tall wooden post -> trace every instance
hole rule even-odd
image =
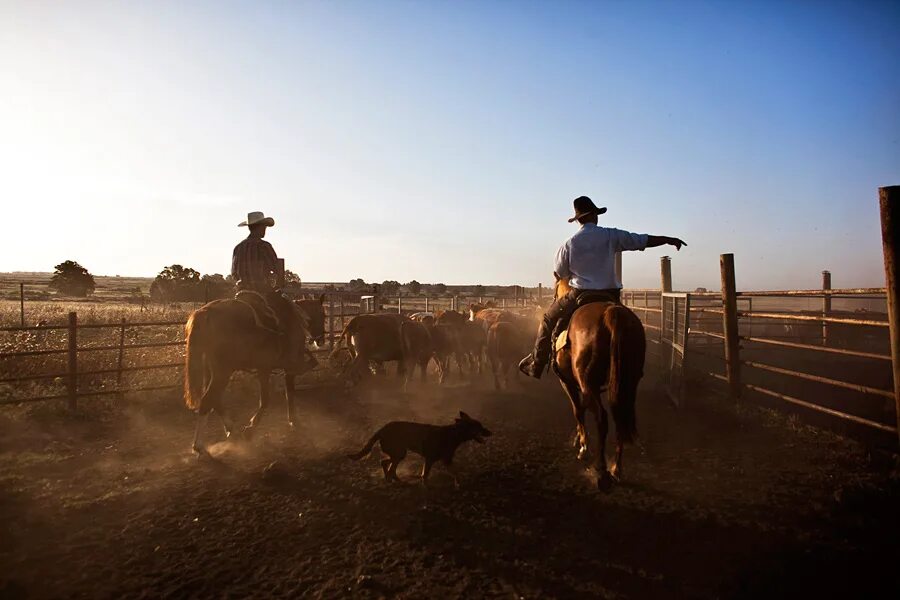
[[[346,324],[345,323],[344,295],[342,292],[339,298],[339,310],[340,328],[342,332]]]
[[[538,296],[538,305],[542,304],[542,298],[543,292],[542,283],[539,282],[538,285],[537,298]],[[621,282],[621,278],[619,281]]]
[[[402,295],[399,291],[398,294],[398,314],[402,314]]]
[[[329,293],[328,318],[328,332],[329,348],[333,350],[335,341],[334,328],[335,305],[334,298],[334,293]]]
[[[895,403],[898,432],[900,436],[900,186],[879,187],[879,198],[887,297],[887,305],[889,320]]]
[[[425,312],[430,312],[429,307],[429,298],[426,294],[425,299]]]
[[[126,319],[122,317],[121,324],[118,350],[117,373],[117,386],[121,386],[122,373],[124,358],[124,345],[125,337]]]
[[[285,260],[281,258],[277,258],[276,281],[276,287],[279,289],[283,289],[285,286]]]
[[[670,256],[664,256],[660,258],[661,280],[661,289],[663,293],[672,293],[672,283],[671,260]]]
[[[723,307],[723,325],[725,340],[726,373],[728,381],[730,394],[733,399],[741,399],[741,385],[740,344],[738,328],[737,305],[734,260],[734,255],[729,253],[720,255],[721,285],[721,291]]]
[[[21,327],[25,328],[25,319],[24,296],[24,283],[20,282],[20,319]]]
[[[622,252],[615,252],[614,268],[615,274],[616,279],[620,286],[622,285],[622,275],[623,277],[622,268]]]
[[[66,386],[67,388],[67,399],[68,407],[71,411],[77,409],[77,312],[69,312],[68,317],[68,361]]]
[[[832,300],[831,295],[827,293],[823,295],[823,317],[828,317],[832,309]],[[831,275],[829,270],[822,270],[822,290],[832,290]],[[828,324],[824,321],[822,324],[822,345],[827,347],[828,341]]]

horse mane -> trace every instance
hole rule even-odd
[[[555,298],[560,298],[566,295],[573,289],[569,283],[570,278],[566,277],[567,278],[557,278],[556,282],[555,293]]]

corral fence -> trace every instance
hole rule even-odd
[[[116,322],[80,322],[78,311],[69,312],[65,323],[0,328],[0,405],[47,401],[65,401],[70,409],[76,409],[79,398],[109,396],[121,397],[129,393],[179,389],[184,361],[184,326],[189,309],[184,309],[184,318],[155,321],[121,319]],[[320,355],[320,368],[303,376],[299,387],[316,387],[336,375],[337,367],[332,367],[327,357],[348,321],[358,314],[388,311],[409,314],[422,311],[465,310],[470,304],[492,302],[498,306],[528,311],[544,298],[540,285],[533,294],[521,293],[511,298],[499,297],[454,295],[445,297],[411,296],[368,296],[357,293],[332,291],[324,292],[326,346],[312,350]]]
[[[659,366],[669,394],[678,405],[685,401],[684,380],[687,376],[719,382],[735,400],[758,395],[856,425],[897,435],[900,403],[897,363],[900,358],[900,333],[898,329],[898,267],[894,257],[900,245],[900,186],[880,191],[887,288],[833,288],[830,271],[822,272],[822,289],[803,290],[737,291],[734,254],[720,255],[721,290],[672,293],[672,265],[670,257],[661,258],[661,288],[623,291],[623,300],[644,322],[648,340],[648,359]]]

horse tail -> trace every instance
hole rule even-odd
[[[351,329],[354,324],[354,320],[351,320],[343,329],[341,333],[338,337],[335,342],[334,348],[330,356],[332,358],[336,357],[340,350],[344,341],[352,334]]]
[[[184,397],[186,406],[190,409],[195,410],[199,407],[199,402],[204,392],[204,337],[208,328],[208,312],[202,308],[193,312],[188,319],[185,327],[186,341],[186,360],[184,372]]]
[[[382,430],[378,430],[369,440],[363,448],[357,453],[345,455],[350,459],[357,461],[364,459],[370,455],[376,442],[380,441]]]
[[[615,424],[618,438],[623,442],[632,442],[637,434],[635,405],[638,384],[643,374],[644,359],[646,342],[643,327],[639,320],[628,308],[616,305],[607,310],[604,316],[604,323],[610,333],[610,364],[608,394],[610,407]]]

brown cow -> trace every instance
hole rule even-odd
[[[395,313],[371,314],[357,315],[347,324],[338,339],[331,356],[335,357],[342,349],[342,343],[346,340],[348,345],[344,350],[348,352],[352,359],[350,363],[345,369],[344,374],[354,379],[358,379],[372,362],[382,370],[385,361],[398,361],[398,375],[403,375],[404,370],[402,346],[400,332],[401,324],[409,321],[405,316]]]
[[[402,322],[400,326],[400,335],[404,376],[404,390],[413,376],[417,365],[421,370],[421,381],[426,381],[427,366],[435,352],[430,326],[410,320]]]
[[[530,339],[528,335],[522,328],[511,322],[499,321],[492,325],[487,335],[487,356],[490,363],[494,380],[494,386],[497,391],[509,387],[509,370],[518,363],[521,356],[528,350]],[[501,378],[503,383],[501,387]]]

